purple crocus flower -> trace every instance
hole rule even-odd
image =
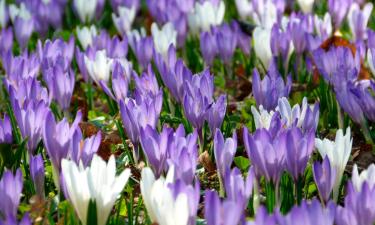
[[[330,198],[331,193],[336,179],[336,169],[331,167],[330,162],[328,157],[326,156],[321,164],[319,162],[315,162],[313,165],[313,173],[314,179],[318,189],[321,200],[327,203]]]
[[[296,17],[298,18],[292,18],[288,24],[287,31],[290,35],[291,40],[292,40],[295,51],[299,56],[303,54],[307,47],[307,38],[306,23],[303,22],[304,18],[300,18]]]
[[[13,82],[16,83],[21,79],[25,79],[30,77],[35,78],[39,75],[40,67],[40,62],[39,57],[35,54],[30,54],[26,51],[25,51],[19,56],[13,56],[11,51],[10,53],[10,51],[4,55],[3,56],[2,61],[3,59],[3,64],[2,64],[6,73],[7,78]]]
[[[39,154],[35,156],[31,156],[30,161],[30,172],[32,179],[33,180],[35,189],[37,194],[40,198],[44,198],[45,194],[45,190],[44,185],[45,175],[44,162],[42,156]]]
[[[286,160],[286,167],[289,172],[293,177],[296,182],[299,177],[303,175],[308,162],[314,149],[315,139],[315,134],[313,130],[311,130],[303,134],[301,130],[296,127],[294,127],[286,131],[286,140],[287,138],[286,147],[286,152],[285,156]]]
[[[252,88],[254,97],[258,106],[262,105],[268,112],[275,109],[277,105],[279,98],[288,96],[290,92],[291,88],[291,77],[289,74],[286,84],[278,72],[276,66],[275,62],[272,62],[266,75],[262,81],[261,79],[258,70],[254,69],[253,75],[253,79]]]
[[[206,117],[206,113],[210,103],[209,103],[207,98],[205,98],[201,92],[190,85],[189,84],[186,88],[187,92],[185,95],[183,105],[185,116],[195,129],[196,128],[200,133],[203,126]]]
[[[252,162],[254,167],[254,172],[259,179],[263,175],[267,181],[271,181],[275,184],[278,184],[281,174],[284,170],[285,166],[285,156],[286,152],[287,140],[285,133],[278,134],[280,135],[272,139],[271,133],[265,129],[257,129],[253,135],[250,135],[247,128],[245,127],[243,133],[244,144],[248,155]]]
[[[161,92],[157,97],[153,98],[147,98],[143,99],[141,98],[137,101],[128,97],[124,100],[120,99],[119,103],[122,121],[126,132],[135,147],[135,160],[138,160],[138,149],[137,147],[141,128],[145,128],[148,124],[153,128],[155,128],[157,124],[160,114],[162,106],[162,101],[163,99]]]
[[[137,10],[139,9],[140,5],[140,0],[111,0],[110,2],[113,10],[115,11],[121,6],[126,6],[124,7],[130,8],[134,6]]]
[[[220,58],[225,62],[223,63],[229,63],[231,60],[234,54],[235,49],[237,45],[237,32],[231,29],[231,27],[227,24],[223,24],[218,30],[216,34],[217,45]]]
[[[16,218],[17,214],[18,204],[19,206],[23,185],[23,178],[22,174],[21,169],[17,169],[15,176],[11,171],[5,171],[0,181],[0,198],[2,199],[0,202],[0,211],[2,215],[6,218]]]
[[[198,135],[196,131],[186,136],[185,134],[185,130],[182,123],[177,129],[173,136],[173,141],[168,151],[168,167],[174,166],[175,170],[175,175],[177,179],[181,179],[187,184],[192,183],[194,179],[197,165],[198,163],[198,148],[197,143]]]
[[[83,139],[81,130],[80,129],[76,129],[71,140],[71,148],[70,157],[78,166],[81,162],[84,167],[85,167],[89,166],[94,155],[95,154],[96,154],[99,149],[101,142],[102,136],[100,130],[97,134],[85,139]]]
[[[43,101],[33,102],[35,101],[26,101],[23,106],[21,106],[15,102],[12,104],[15,117],[21,133],[23,139],[27,139],[27,148],[31,156],[34,153],[42,137],[42,130],[46,115],[49,110],[48,105],[47,107]]]
[[[12,51],[13,47],[13,32],[11,27],[7,28],[3,28],[1,31],[0,36],[0,55],[4,55],[6,53],[10,51]]]
[[[119,62],[115,62],[114,66],[113,67],[112,78],[111,83],[112,81],[112,90],[109,88],[105,81],[100,81],[100,84],[104,92],[115,101],[119,101],[121,99],[125,100],[128,96],[128,91],[129,81],[128,77],[131,77],[125,74],[127,73],[125,69]]]
[[[77,129],[79,129],[79,123],[81,120],[82,115],[80,111],[78,112],[74,121],[70,127],[66,118],[57,123],[56,122],[53,114],[49,111],[46,116],[44,121],[43,132],[43,142],[53,166],[55,182],[55,186],[59,187],[57,180],[58,179],[61,167],[61,159],[66,158],[71,151],[72,147],[73,136]]]
[[[253,184],[255,177],[253,169],[253,167],[251,167],[245,180],[243,178],[241,173],[238,168],[234,168],[231,172],[228,168],[226,171],[226,174],[224,182],[225,185],[226,195],[228,199],[237,202],[237,203],[242,205],[244,211],[247,207],[248,202],[253,190]]]
[[[366,38],[367,32],[367,25],[370,18],[373,7],[373,3],[368,3],[364,5],[363,9],[361,10],[359,5],[356,3],[352,3],[348,13],[348,20],[349,24],[353,37],[354,40],[365,40]]]
[[[6,87],[8,90],[12,105],[13,108],[15,104],[18,104],[22,109],[22,106],[24,106],[26,102],[37,102],[42,101],[47,107],[50,103],[50,97],[46,88],[42,86],[41,82],[36,79],[37,78],[30,78],[32,77],[25,79],[20,79],[16,84],[12,84],[12,81],[6,80],[5,79]]]
[[[214,59],[217,55],[218,53],[218,49],[217,45],[216,34],[214,33],[214,29],[212,29],[211,32],[201,32],[200,37],[200,50],[202,54],[204,60],[207,65],[212,65]]]
[[[25,49],[27,46],[29,40],[34,30],[34,23],[35,25],[34,18],[30,15],[28,16],[23,17],[19,16],[15,17],[13,22],[14,24],[14,26],[13,26],[16,39],[19,44],[21,48],[21,49]]]
[[[375,199],[375,187],[370,188],[369,184],[366,181],[362,186],[361,191],[357,192],[350,181],[347,187],[347,194],[345,198],[345,208],[338,207],[335,219],[336,224],[340,225],[343,224],[361,224],[370,225],[375,222],[375,208],[373,199]]]
[[[186,183],[182,180],[177,180],[173,183],[169,183],[169,187],[171,190],[174,197],[175,199],[180,193],[184,193],[188,196],[189,212],[189,216],[188,225],[195,225],[196,223],[197,211],[198,211],[200,196],[200,187],[199,180],[196,180],[195,185],[188,185],[191,183]]]
[[[219,129],[216,129],[214,140],[214,154],[217,167],[217,170],[222,180],[224,180],[226,172],[226,170],[230,169],[235,154],[237,149],[237,136],[235,132],[233,133],[233,137],[231,138],[227,138],[225,141],[223,135]]]
[[[304,201],[303,200],[300,206],[294,206],[288,214],[284,216],[279,215],[277,218],[278,224],[283,225],[289,225],[296,224],[296,222],[308,225],[321,224],[330,225],[334,225],[335,213],[335,206],[332,202],[324,208],[317,199],[313,199],[311,203]]]
[[[212,103],[210,108],[208,109],[207,114],[207,121],[212,134],[213,134],[216,129],[221,127],[226,112],[227,104],[227,100],[226,95],[221,95],[217,100],[216,102]]]
[[[64,111],[68,110],[70,105],[74,89],[75,83],[75,75],[72,69],[68,69],[65,73],[63,67],[58,64],[57,63],[54,67],[49,69],[45,71],[44,76],[51,95],[53,99],[57,102],[61,109]]]
[[[75,41],[73,36],[71,36],[68,43],[65,42],[61,39],[57,39],[52,41],[48,40],[45,42],[44,46],[43,46],[41,41],[38,42],[38,52],[40,59],[43,63],[45,68],[46,67],[50,67],[54,65],[58,62],[62,63],[64,71],[68,70],[70,67],[72,60],[74,56],[74,51]]]
[[[360,107],[362,110],[364,115],[367,119],[371,121],[375,121],[375,99],[373,95],[375,91],[375,82],[372,80],[361,80],[354,84],[352,83],[348,83],[350,91],[355,95],[356,99],[356,103],[359,103]]]
[[[6,114],[5,114],[3,119],[0,118],[0,143],[2,144],[6,143],[7,144],[12,144],[13,140],[12,127],[10,119],[8,115]]]
[[[129,44],[131,47],[139,63],[143,68],[147,68],[148,64],[151,62],[153,55],[154,44],[153,39],[152,37],[147,37],[146,35],[146,31],[143,29],[140,30],[142,31],[134,30],[127,35]]]
[[[141,76],[139,76],[135,73],[133,73],[133,77],[135,82],[135,86],[136,86],[135,92],[143,96],[149,96],[149,95],[154,97],[158,95],[160,92],[159,86],[155,75],[152,69],[152,65],[150,63],[148,67],[147,66],[147,71],[143,72]]]
[[[159,177],[166,168],[166,163],[168,150],[171,145],[173,134],[173,129],[164,126],[160,134],[151,126],[148,125],[144,128],[140,128],[140,143],[149,163],[150,163],[156,177]]]
[[[221,224],[230,225],[236,225],[240,223],[241,217],[243,213],[243,209],[242,205],[235,201],[228,199],[221,201],[216,191],[207,190],[205,193],[205,206],[204,213],[207,225],[223,225]]]
[[[351,0],[328,0],[328,6],[329,12],[331,16],[333,19],[334,28],[337,29],[339,29],[347,13],[352,2]]]
[[[288,62],[293,49],[291,34],[288,32],[282,31],[281,27],[277,24],[274,24],[272,28],[271,35],[271,46],[272,54],[277,57],[279,57],[282,59],[286,59],[284,65],[285,69],[288,65]]]

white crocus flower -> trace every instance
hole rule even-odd
[[[355,188],[358,192],[361,192],[362,186],[364,182],[368,182],[367,183],[371,189],[375,184],[375,164],[371,164],[366,170],[364,170],[359,174],[357,165],[355,163],[354,165],[352,175],[352,182]]]
[[[332,20],[330,14],[327,12],[324,16],[324,18],[322,19],[317,15],[314,16],[314,21],[315,29],[317,33],[318,36],[321,37],[325,38],[329,36],[331,36],[333,29],[332,24]]]
[[[75,0],[73,1],[74,7],[78,16],[82,23],[83,22],[87,22],[92,21],[95,15],[98,2],[97,0]]]
[[[168,170],[167,178],[161,177],[156,181],[154,174],[150,168],[144,168],[142,171],[142,178],[140,182],[141,191],[147,211],[152,223],[156,223],[160,225],[187,225],[189,217],[189,207],[188,198],[185,193],[181,193],[175,198],[174,198],[171,190],[168,186],[168,184],[172,183],[174,179],[174,168],[173,166]]]
[[[265,29],[258,26],[254,29],[253,33],[254,49],[257,56],[259,58],[263,65],[266,69],[269,67],[271,59],[272,59],[271,42],[271,30],[269,29]]]
[[[107,57],[106,52],[106,50],[100,50],[95,53],[95,59],[93,60],[90,59],[86,56],[84,56],[84,60],[86,67],[88,73],[93,80],[98,83],[98,82],[102,80],[106,82],[108,82],[108,81],[110,77],[110,73],[112,66],[113,59]]]
[[[254,23],[258,26],[260,26],[265,29],[272,29],[273,25],[277,22],[277,15],[278,15],[276,6],[272,0],[259,0],[256,5],[253,1],[253,11],[254,9],[253,17]]]
[[[343,174],[351,153],[352,147],[352,141],[350,127],[348,127],[344,136],[343,129],[339,129],[336,133],[335,141],[331,141],[327,139],[322,140],[317,138],[315,140],[315,145],[322,158],[328,157],[330,161],[331,167],[336,168],[337,174],[333,190],[333,196],[335,201],[337,201],[339,193],[339,189]]]
[[[121,6],[118,9],[118,16],[114,13],[112,13],[112,18],[118,32],[125,34],[129,32],[130,31],[136,15],[136,8],[137,7],[133,6],[130,8],[129,8]]]
[[[305,14],[306,12],[306,14],[311,12],[313,8],[314,0],[297,0],[298,3],[301,9]]]
[[[248,0],[235,0],[236,7],[239,14],[242,19],[246,19],[249,15],[250,16],[253,10],[251,2]]]
[[[96,204],[98,225],[102,225],[106,224],[107,219],[114,204],[118,196],[121,192],[126,184],[131,174],[129,169],[125,169],[120,175],[116,177],[116,170],[115,159],[113,155],[109,159],[108,164],[102,159],[98,155],[94,155],[90,167],[84,168],[81,162],[78,167],[74,161],[63,159],[62,162],[62,169],[63,177],[70,200],[82,224],[86,225],[87,219],[88,208],[90,200],[94,200]]]
[[[193,34],[198,34],[200,30],[201,31],[209,31],[211,27],[212,26],[216,26],[221,24],[224,18],[225,10],[225,5],[223,1],[220,1],[218,6],[216,6],[210,1],[204,1],[203,3],[199,2],[196,2],[195,5],[193,12],[191,12],[188,16],[188,21],[189,27]]]
[[[97,34],[97,30],[95,26],[93,25],[89,26],[91,27],[86,27],[78,28],[76,29],[77,35],[77,37],[80,43],[84,50],[86,50],[88,46],[92,45],[95,36],[96,38]]]
[[[256,129],[260,129],[262,128],[269,129],[271,125],[272,118],[274,114],[274,111],[272,111],[268,112],[268,111],[264,109],[262,105],[260,105],[259,108],[259,113],[258,110],[253,106],[251,106],[251,111],[253,115]]]
[[[155,50],[159,53],[165,58],[167,57],[168,50],[171,44],[175,45],[176,47],[177,37],[177,33],[172,23],[168,22],[163,26],[161,30],[160,31],[156,23],[153,23],[151,27],[151,32],[153,37]]]
[[[5,0],[0,0],[0,24],[1,28],[5,28],[6,27],[7,19],[7,8]]]
[[[17,5],[13,4],[12,3],[9,7],[9,15],[11,19],[12,23],[15,23],[16,18],[18,17],[26,21],[30,20],[31,18],[31,14],[27,8],[26,7],[24,3],[21,3],[19,8]]]

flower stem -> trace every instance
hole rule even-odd
[[[361,125],[362,132],[367,143],[372,144],[374,144],[369,130],[367,124],[366,120],[363,120],[360,125]]]
[[[344,124],[343,113],[341,108],[338,102],[339,101],[336,101],[337,105],[337,117],[339,129],[344,129]]]

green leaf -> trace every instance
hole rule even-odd
[[[97,225],[97,211],[96,204],[95,200],[90,200],[88,208],[87,221],[86,225],[87,224],[94,225]]]
[[[239,157],[235,157],[234,160],[235,165],[239,168],[244,171],[245,170],[247,170],[250,165],[250,163],[249,159],[246,158],[242,156],[237,156]]]

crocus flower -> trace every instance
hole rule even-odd
[[[26,8],[25,4],[22,2],[19,7],[13,4],[9,6],[9,13],[11,20],[14,25],[15,36],[21,48],[25,48],[33,31],[34,31],[34,20],[32,16],[30,11]]]
[[[122,34],[125,34],[131,31],[131,28],[136,15],[136,10],[135,6],[130,7],[132,8],[123,7],[125,6],[121,6],[117,8],[118,13],[118,17],[115,13],[112,13],[112,19],[115,25],[118,32]]]
[[[287,68],[289,61],[291,55],[294,50],[293,41],[292,43],[291,35],[289,32],[285,31],[277,24],[276,24],[272,27],[271,34],[271,41],[270,39],[271,45],[271,49],[273,56],[280,57],[280,59],[285,60],[284,63],[284,68],[288,69]]]
[[[263,29],[265,29],[270,30],[275,23],[277,22],[277,18],[278,14],[282,14],[284,6],[279,7],[277,3],[277,1],[269,0],[254,0],[256,1],[252,1],[252,5],[254,13],[251,14],[253,20],[255,24]]]
[[[0,24],[1,28],[5,28],[7,25],[9,17],[8,12],[8,8],[6,4],[6,1],[5,0],[1,0],[0,3]]]
[[[26,103],[22,106],[20,106],[16,103],[12,105],[16,120],[21,132],[22,138],[25,139],[27,138],[27,148],[31,156],[34,153],[42,137],[42,130],[46,115],[49,110],[43,101],[35,102],[31,101]]]
[[[200,31],[209,31],[211,27],[212,26],[216,26],[221,24],[224,18],[225,10],[225,6],[224,1],[216,1],[219,3],[215,4],[213,2],[208,0],[209,1],[197,2],[196,1],[195,6],[193,11],[189,14],[188,19],[189,27],[192,32],[196,34]]]
[[[373,4],[369,2],[369,3],[365,4],[362,10],[361,10],[359,5],[356,3],[352,3],[348,13],[348,21],[352,34],[354,40],[365,40],[367,37],[367,24],[370,18],[371,13],[373,8]]]
[[[301,9],[304,13],[309,13],[311,12],[313,8],[314,0],[297,0],[298,3]]]
[[[364,120],[360,117],[363,110],[363,115],[370,121],[375,121],[375,99],[373,93],[375,90],[375,82],[371,80],[362,80],[354,83],[348,82],[348,86],[350,98],[350,101],[352,98],[355,102],[354,105],[351,101],[349,102],[340,101],[343,102],[340,106],[344,105],[343,109],[358,123]],[[360,109],[356,107],[359,103]],[[357,110],[357,114],[355,114],[355,107]],[[355,96],[353,99],[353,94]],[[351,109],[353,110],[346,110]],[[335,94],[338,95],[338,93]],[[358,118],[360,119],[355,119]]]
[[[112,84],[112,90],[110,89],[105,81],[100,81],[100,84],[104,92],[113,99],[113,100],[118,101],[121,99],[125,100],[128,96],[128,91],[129,81],[128,77],[131,77],[128,75],[126,75],[126,71],[122,65],[118,62],[115,62],[113,67],[112,78],[111,80]]]
[[[12,127],[10,119],[8,115],[6,114],[5,114],[3,119],[0,118],[0,143],[2,144],[6,143],[7,144],[11,144],[13,141]]]
[[[142,171],[140,184],[142,196],[149,216],[152,223],[156,223],[162,225],[171,225],[175,224],[186,225],[188,224],[189,216],[189,202],[187,194],[183,192],[174,197],[172,191],[168,185],[174,182],[174,169],[172,166],[169,170],[166,178],[162,177],[156,180],[154,175],[151,169],[146,167]]]
[[[317,138],[315,140],[315,145],[322,158],[328,156],[329,160],[331,164],[331,170],[336,169],[337,173],[336,178],[334,185],[333,192],[334,200],[337,201],[339,194],[339,189],[341,182],[342,177],[347,163],[349,159],[352,147],[352,140],[351,136],[350,127],[348,127],[344,136],[343,130],[339,129],[336,133],[336,137],[334,142],[327,139],[322,140]]]
[[[147,68],[148,64],[151,62],[153,55],[154,43],[152,37],[148,37],[146,36],[146,32],[143,27],[140,31],[136,30],[130,31],[127,35],[129,43],[133,51],[137,58],[137,60],[144,69]]]
[[[200,194],[200,185],[198,180],[196,180],[195,185],[187,185],[191,183],[186,183],[182,180],[177,179],[174,183],[170,183],[168,186],[172,192],[175,199],[177,198],[179,194],[186,194],[188,198],[189,208],[189,217],[188,224],[190,225],[194,225],[196,224],[197,212],[199,206]]]
[[[310,203],[306,201],[302,201],[301,205],[297,206],[294,206],[288,214],[284,216],[278,216],[277,221],[278,219],[278,224],[285,225],[291,225],[296,223],[302,223],[307,225],[320,224],[333,225],[335,217],[335,205],[332,203],[328,204],[324,209],[318,200],[314,199]]]
[[[166,165],[167,153],[171,145],[173,132],[171,128],[164,126],[160,134],[152,127],[148,125],[144,128],[141,128],[140,133],[140,141],[145,154],[150,165],[153,170],[156,177],[160,177],[160,176],[164,170]]]
[[[207,121],[212,134],[213,134],[216,129],[221,127],[226,112],[227,104],[227,100],[226,95],[222,95],[215,101],[217,102],[212,103],[211,107],[208,109],[207,114]]]
[[[277,184],[283,171],[285,167],[285,155],[287,143],[287,139],[285,133],[275,138],[272,138],[271,133],[264,129],[260,129],[256,130],[254,134],[250,135],[247,128],[245,126],[243,133],[244,144],[248,155],[251,160],[253,164],[255,173],[258,178],[264,176],[267,181],[271,181],[275,184]]]
[[[185,89],[187,90],[187,91],[184,98],[183,105],[185,115],[188,120],[193,126],[195,128],[200,131],[202,128],[206,117],[206,113],[210,103],[206,97],[197,89],[188,84]]]
[[[357,192],[360,192],[362,188],[362,185],[366,182],[370,188],[374,187],[375,183],[375,164],[371,164],[366,170],[363,170],[359,175],[357,163],[356,165],[355,163],[353,167],[352,178],[351,182],[352,180],[353,185]]]
[[[72,146],[73,136],[77,129],[79,129],[78,125],[82,117],[81,112],[77,113],[76,117],[72,125],[70,127],[66,117],[61,121],[57,123],[56,122],[52,112],[49,111],[43,121],[43,142],[53,166],[53,172],[54,180],[56,187],[60,188],[59,181],[59,176],[61,168],[61,160],[68,157],[68,155],[72,150]]]
[[[317,35],[323,39],[324,40],[331,36],[332,34],[333,29],[332,26],[331,17],[329,13],[327,12],[322,19],[317,15],[314,16],[314,21],[315,29],[317,33]]]
[[[196,169],[198,162],[198,148],[197,143],[198,135],[196,131],[191,134],[186,135],[185,132],[184,126],[181,124],[173,135],[173,140],[168,150],[168,158],[167,160],[169,168],[174,166],[175,170],[175,178],[184,181],[184,183],[189,184],[193,182],[195,175]]]
[[[169,22],[164,25],[160,31],[156,23],[153,23],[151,27],[151,32],[153,37],[154,43],[154,47],[156,52],[162,55],[163,58],[165,59],[167,56],[170,45],[176,46],[177,38],[177,33],[172,23]]]
[[[77,37],[80,43],[84,50],[85,50],[90,46],[93,44],[94,37],[98,36],[97,35],[97,30],[95,26],[93,25],[89,26],[91,27],[86,27],[86,26],[81,28],[77,27],[76,31],[77,33]]]
[[[155,75],[152,69],[152,65],[150,63],[147,68],[147,71],[144,71],[141,76],[139,76],[135,73],[133,73],[133,75],[135,82],[136,89],[135,90],[136,93],[146,97],[150,96],[155,97],[159,94],[161,90],[160,91],[159,86]]]
[[[84,61],[86,65],[87,71],[89,75],[94,81],[98,83],[102,80],[106,82],[108,82],[113,61],[111,58],[107,57],[107,55],[106,50],[100,50],[95,53],[95,58],[92,60],[85,56]]]
[[[254,97],[258,106],[262,105],[266,110],[270,111],[275,109],[278,103],[278,99],[282,97],[286,97],[289,95],[291,88],[291,76],[288,76],[286,84],[281,76],[277,71],[275,63],[272,63],[269,68],[270,69],[262,81],[257,69],[254,69],[253,76],[252,88]]]
[[[260,129],[263,128],[268,129],[271,127],[272,121],[273,116],[275,112],[271,110],[271,111],[268,112],[268,111],[264,109],[262,105],[259,106],[259,112],[256,107],[252,106],[251,107],[251,111],[253,115],[254,119],[255,127],[256,129]]]
[[[10,82],[17,83],[22,81],[20,80],[26,79],[30,77],[32,78],[36,78],[39,74],[40,68],[40,60],[36,53],[35,55],[34,53],[28,54],[26,50],[23,54],[22,54],[18,56],[13,56],[12,52],[10,51],[4,54],[2,59],[3,63],[2,62],[7,78],[12,81]]]
[[[74,0],[73,3],[74,9],[81,22],[84,23],[92,21],[96,16],[100,16],[102,10],[105,2],[104,0],[88,0],[90,1],[84,0]]]
[[[313,173],[314,179],[318,189],[321,200],[327,203],[330,198],[331,193],[336,179],[336,168],[332,168],[331,165],[329,158],[326,156],[321,164],[319,162],[315,162],[313,165]]]
[[[247,17],[251,15],[252,11],[253,11],[252,4],[249,0],[235,0],[236,7],[239,14],[242,19],[246,19]]]
[[[89,166],[91,162],[93,157],[98,151],[101,143],[102,137],[102,135],[100,131],[95,135],[88,137],[85,140],[80,129],[76,129],[70,141],[71,141],[71,145],[69,146],[71,150],[68,154],[68,158],[69,158],[74,161],[77,165],[81,163],[84,167],[85,167]]]
[[[349,0],[328,0],[328,9],[331,16],[333,20],[334,26],[335,29],[339,29],[348,11],[351,4],[351,1]]]
[[[228,199],[237,202],[242,205],[242,210],[245,210],[247,206],[248,202],[253,190],[253,184],[255,177],[254,172],[252,167],[251,167],[245,180],[243,178],[241,173],[238,168],[234,168],[233,170],[227,169],[226,172],[225,180],[224,180],[226,195]]]
[[[235,132],[234,133],[232,138],[230,138],[224,139],[223,135],[219,129],[216,129],[215,135],[214,138],[214,154],[218,173],[223,181],[225,177],[226,171],[228,169],[230,169],[235,154],[237,150],[237,136]]]
[[[344,203],[345,207],[344,208],[339,206],[336,211],[335,223],[339,225],[360,224],[372,225],[375,221],[375,210],[374,203],[373,199],[375,198],[375,188],[368,185],[366,181],[358,192],[351,182],[349,182],[346,189],[347,194],[346,195]]]
[[[217,44],[216,34],[214,33],[215,29],[212,29],[212,31],[205,32],[201,32],[200,37],[200,50],[202,54],[204,60],[207,65],[212,65],[214,59],[218,53],[218,49]]]
[[[53,41],[48,40],[44,43],[44,47],[41,41],[38,42],[38,53],[40,58],[44,65],[44,67],[51,67],[57,63],[57,62],[63,65],[63,67],[64,71],[68,70],[71,64],[72,60],[74,56],[74,49],[75,41],[73,36],[71,36],[68,43],[65,42],[61,39],[57,39]]]
[[[297,182],[299,177],[303,176],[308,162],[311,156],[314,149],[314,143],[315,133],[314,131],[310,131],[304,134],[302,132],[299,128],[294,127],[286,131],[286,152],[285,156],[286,160],[286,167],[288,171]]]
[[[90,201],[94,201],[96,205],[97,214],[97,221],[98,225],[102,225],[106,224],[107,219],[118,196],[122,191],[128,180],[131,174],[130,169],[126,169],[118,176],[116,176],[116,165],[114,156],[112,155],[107,163],[97,155],[94,156],[90,166],[85,169],[82,165],[78,166],[75,162],[64,159],[62,161],[62,171],[66,187],[69,194],[69,201],[72,203],[79,218],[83,224],[87,224],[88,208]]]
[[[216,36],[218,51],[220,57],[225,63],[229,63],[231,60],[234,54],[237,44],[237,32],[236,32],[227,24],[223,24],[217,31]]]
[[[45,190],[44,185],[45,175],[44,162],[42,156],[39,154],[35,156],[31,156],[30,163],[30,172],[32,179],[33,180],[35,189],[37,194],[40,198],[44,198],[45,194]]]
[[[257,56],[258,57],[265,68],[268,68],[271,63],[272,58],[271,43],[271,29],[264,29],[260,27],[256,27],[253,32],[254,50]]]
[[[1,202],[0,200],[0,211],[2,215],[6,218],[16,218],[17,214],[18,205],[19,205],[22,192],[23,184],[23,178],[22,174],[21,169],[17,169],[15,176],[11,171],[6,171],[4,172],[0,181],[0,196],[2,200]]]
[[[48,88],[52,97],[58,104],[63,111],[68,110],[70,105],[74,89],[75,83],[75,76],[74,72],[70,68],[66,73],[62,67],[63,66],[56,65],[52,68],[51,68],[45,72],[45,77]]]
[[[2,55],[12,50],[13,48],[13,33],[12,28],[8,27],[10,28],[4,28],[1,30],[0,37],[0,54]]]
[[[228,199],[221,201],[216,191],[207,190],[205,193],[205,203],[204,214],[206,221],[207,225],[222,225],[220,224],[232,225],[239,224],[240,222],[243,211],[243,206],[236,201]]]
[[[160,114],[162,106],[162,99],[163,101],[162,92],[155,98],[139,99],[138,102],[133,99],[127,98],[124,100],[120,99],[119,103],[122,121],[126,132],[135,147],[134,158],[138,161],[139,154],[137,146],[139,142],[140,129],[145,127],[149,125],[154,128],[156,127]]]
[[[137,10],[139,9],[140,5],[140,0],[111,0],[110,2],[113,10],[115,11],[120,7],[122,6],[130,8],[134,6]]]
[[[292,109],[287,98],[283,97],[278,100],[278,105],[277,112],[278,110],[283,121],[287,127],[296,126],[304,130],[305,131],[316,130],[319,120],[319,104],[315,103],[314,105],[308,105],[306,96],[305,98],[304,96],[301,107],[299,104],[294,105]]]

